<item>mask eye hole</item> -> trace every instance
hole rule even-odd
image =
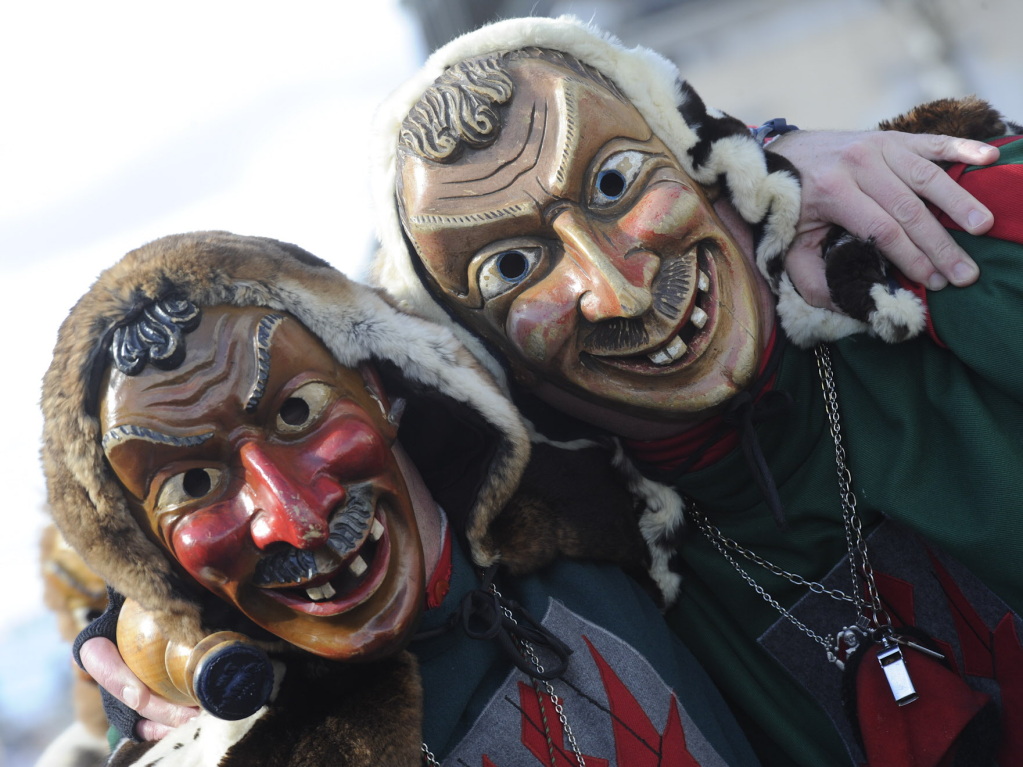
[[[286,424],[290,426],[300,426],[308,420],[310,412],[308,403],[303,399],[296,397],[291,397],[286,400],[279,411],[279,418]]]
[[[209,470],[203,469],[191,469],[183,473],[182,483],[182,487],[185,493],[193,498],[199,498],[203,497],[209,493],[213,486],[213,479]]]
[[[276,428],[278,432],[286,434],[296,434],[307,430],[318,421],[321,415],[333,399],[333,389],[326,384],[314,381],[301,386],[285,399],[278,410],[276,418]]]
[[[618,170],[613,169],[603,171],[598,175],[597,184],[599,192],[609,199],[615,200],[621,197],[625,190],[626,186],[626,180],[624,175]]]
[[[511,248],[497,253],[487,259],[482,265],[478,274],[478,281],[481,294],[484,300],[489,300],[505,293],[524,281],[535,271],[540,261],[541,251],[539,247],[525,247],[521,248]]]
[[[631,197],[630,192],[641,173],[644,163],[648,155],[633,149],[616,153],[605,159],[597,170],[589,200],[590,207],[598,209],[612,206],[624,198]]]
[[[516,283],[522,280],[528,272],[529,263],[527,257],[520,251],[513,250],[500,254],[497,259],[496,267],[502,277],[509,282]]]
[[[177,474],[169,478],[160,488],[156,504],[157,510],[166,511],[203,498],[209,495],[219,486],[222,475],[221,470],[205,467],[196,467]]]

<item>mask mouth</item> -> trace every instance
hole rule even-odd
[[[653,308],[643,317],[610,320],[595,329],[586,339],[581,357],[588,367],[610,367],[627,372],[655,376],[674,372],[688,365],[706,349],[716,327],[717,311],[715,271],[711,248],[707,241],[701,241],[683,255],[665,262],[652,284]]]
[[[299,549],[283,543],[258,561],[251,583],[266,595],[291,608],[314,615],[327,616],[343,613],[363,603],[379,589],[387,573],[391,550],[385,512],[379,508],[373,487],[369,482],[348,488],[345,500],[331,515],[326,543],[315,549]]]

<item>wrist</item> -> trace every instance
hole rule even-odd
[[[751,135],[761,146],[765,147],[781,136],[788,133],[799,130],[797,126],[788,124],[784,118],[774,118],[755,128],[751,128]]]

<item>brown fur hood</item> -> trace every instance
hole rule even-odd
[[[175,293],[200,305],[260,306],[290,312],[323,341],[342,365],[374,360],[389,387],[410,394],[410,429],[429,430],[441,423],[464,429],[467,436],[448,440],[473,448],[462,460],[456,480],[435,471],[436,488],[426,483],[467,539],[474,559],[485,566],[500,557],[489,528],[517,485],[529,455],[529,441],[519,416],[491,380],[447,330],[401,312],[380,293],[352,282],[325,262],[294,246],[263,238],[245,237],[223,232],[202,232],[165,237],[139,248],[102,273],[63,322],[43,387],[44,441],[42,453],[52,515],[65,538],[111,586],[158,614],[162,628],[173,638],[192,643],[202,635],[199,604],[182,585],[167,555],[138,526],[101,449],[95,385],[107,364],[107,340],[115,326],[150,301]],[[410,443],[428,446],[431,441],[410,435]],[[399,437],[405,445],[405,420]]]

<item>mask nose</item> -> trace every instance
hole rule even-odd
[[[571,258],[585,276],[585,284],[579,300],[580,309],[585,319],[591,322],[615,318],[639,317],[649,311],[652,305],[652,294],[648,286],[638,286],[629,281],[615,263],[625,255],[614,252],[615,246],[611,243],[602,244],[580,211],[573,209],[566,209],[553,220],[554,231],[566,248],[566,258]]]
[[[304,486],[280,467],[262,447],[254,443],[247,443],[240,448],[240,458],[255,505],[255,513],[250,526],[250,530],[253,540],[259,548],[263,549],[273,543],[284,542],[300,549],[317,548],[325,542],[329,532],[327,523],[328,509],[323,508],[304,492]]]

